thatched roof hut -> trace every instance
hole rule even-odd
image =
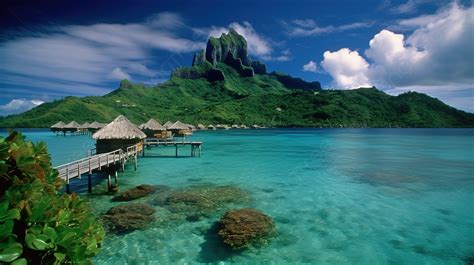
[[[158,131],[162,131],[166,130],[166,127],[162,125],[154,119],[150,119],[147,123],[145,123],[142,129],[149,130]]]
[[[139,129],[124,116],[120,115],[113,121],[92,135],[93,139],[97,139],[96,149],[97,147],[97,153],[103,153],[115,150],[121,148],[125,150],[128,147],[140,143],[142,139],[146,138],[146,134]]]
[[[210,125],[209,124],[207,128],[210,130],[216,130],[215,126],[211,124]]]
[[[89,128],[90,124],[91,123],[86,122],[82,124],[81,127],[82,129],[87,130]]]
[[[230,127],[233,129],[237,129],[240,127],[236,124],[234,124]]]
[[[81,127],[81,125],[74,121],[71,121],[71,122],[65,125],[62,130],[65,131],[75,132],[76,131],[80,129]]]
[[[99,129],[104,127],[106,125],[101,123],[100,123],[96,121],[95,121],[91,123],[90,123],[88,127],[86,128],[91,132],[95,132],[99,130]]]
[[[174,124],[170,121],[168,121],[164,124],[162,125],[167,128],[168,128],[172,125]]]
[[[245,124],[241,124],[240,127],[242,129],[248,129],[248,128]]]
[[[88,129],[99,129],[99,123],[97,121],[93,121],[93,122],[89,124]]]
[[[225,130],[227,130],[231,128],[227,125],[223,124],[218,124],[217,126],[216,124],[216,129]]]
[[[183,123],[179,121],[176,121],[176,122],[172,124],[172,125],[168,127],[168,130],[187,130],[189,129],[189,125]]]
[[[185,124],[179,121],[177,121],[166,129],[170,130],[178,136],[188,136],[192,134],[192,132],[189,128],[189,124]]]
[[[63,128],[66,124],[64,122],[60,121],[56,123],[51,126],[50,128]]]
[[[205,130],[208,128],[202,124],[198,124],[197,127],[198,130]]]
[[[64,122],[60,121],[54,124],[50,127],[52,131],[59,130],[61,130],[66,124]]]
[[[141,125],[140,128],[147,136],[148,137],[155,137],[155,134],[160,134],[161,136],[161,132],[165,131],[168,129],[166,127],[160,124],[160,123],[153,119],[151,119],[146,123]]]
[[[51,131],[55,132],[62,131],[63,128],[66,124],[64,122],[60,121],[54,124],[50,127]]]

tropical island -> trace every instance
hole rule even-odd
[[[301,2],[229,1],[224,4],[210,1],[149,1],[136,3],[82,0],[68,3],[45,1],[6,1],[0,24],[0,264],[321,264],[439,264],[460,265],[473,263],[474,199],[474,109],[472,104],[474,8],[469,1],[440,2],[404,0],[380,1],[307,1]]]
[[[74,120],[81,123],[96,120],[100,122],[109,122],[122,113],[136,124],[145,123],[150,117],[159,117],[163,120],[179,120],[192,124],[257,124],[269,127],[350,127],[358,128],[375,127],[474,127],[474,114],[458,110],[445,104],[439,100],[419,92],[409,92],[396,96],[391,96],[373,87],[350,90],[333,90],[321,89],[319,82],[307,82],[280,72],[268,72],[264,63],[252,60],[248,55],[247,40],[231,28],[228,34],[224,33],[220,38],[210,37],[205,49],[195,54],[191,67],[180,67],[173,71],[169,80],[153,87],[148,87],[142,84],[134,84],[126,80],[121,81],[118,89],[102,97],[70,97],[46,103],[24,113],[0,118],[0,127],[5,128],[23,127],[28,128],[47,128],[59,121],[69,121]]]

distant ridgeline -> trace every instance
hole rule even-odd
[[[258,125],[282,127],[467,127],[474,127],[474,114],[464,112],[451,107],[436,99],[420,93],[411,92],[392,97],[375,88],[363,88],[352,90],[321,90],[320,82],[309,82],[278,72],[267,73],[266,65],[261,62],[252,60],[248,55],[246,39],[231,28],[228,34],[224,34],[219,38],[209,38],[205,49],[195,54],[191,67],[180,67],[173,71],[169,80],[153,88],[123,80],[117,90],[100,97],[67,97],[63,99],[43,104],[25,113],[0,118],[0,127],[48,127],[59,121],[68,122],[74,120],[81,123],[93,120],[101,122],[110,122],[121,113],[137,124],[145,122],[151,117],[163,123],[169,120],[179,120],[189,124],[233,124]]]

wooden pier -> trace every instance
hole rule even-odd
[[[62,179],[66,182],[66,192],[70,193],[70,181],[76,178],[81,179],[81,175],[87,174],[88,178],[88,192],[92,192],[92,173],[95,171],[99,171],[106,167],[107,169],[114,167],[115,174],[114,175],[115,185],[118,185],[118,176],[117,169],[124,170],[125,164],[129,161],[133,161],[134,169],[137,170],[138,162],[138,158],[140,153],[145,157],[145,149],[161,146],[175,147],[175,156],[179,157],[179,147],[184,146],[191,146],[191,157],[201,156],[203,142],[179,141],[160,141],[157,139],[146,139],[144,142],[128,147],[126,151],[122,149],[118,149],[110,152],[93,155],[55,167],[58,171],[58,177]],[[108,173],[108,184],[109,190],[112,186],[111,175]]]
[[[158,139],[151,138],[147,138],[144,143],[144,146],[148,147],[149,148],[153,146],[160,147],[158,146],[169,147],[175,147],[175,156],[178,157],[179,155],[179,147],[182,146],[190,146],[190,156],[192,157],[196,157],[196,156],[200,157],[202,153],[202,142],[190,141],[162,141]],[[145,156],[145,147],[142,155]]]
[[[88,189],[90,193],[92,189],[92,181],[91,179],[93,171],[100,170],[104,167],[109,167],[112,165],[120,165],[123,171],[126,162],[133,158],[135,171],[137,167],[138,154],[143,150],[142,145],[138,144],[128,147],[126,151],[119,149],[106,153],[101,153],[55,167],[58,171],[58,177],[66,181],[66,190],[69,194],[69,184],[71,179],[80,178],[82,174],[88,174]],[[115,175],[115,182],[117,182],[117,172]],[[111,183],[110,176],[109,176],[109,187]]]

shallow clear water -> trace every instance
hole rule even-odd
[[[197,222],[156,222],[146,229],[119,236],[109,234],[103,245],[103,251],[94,261],[101,264],[186,263],[210,263],[223,261],[231,263],[257,263],[372,264],[466,264],[474,255],[474,210],[472,206],[474,199],[474,130],[454,129],[273,129],[237,131],[197,132],[192,139],[205,141],[201,158],[174,158],[174,149],[157,148],[147,151],[147,157],[140,158],[137,172],[130,166],[118,176],[121,190],[140,184],[160,184],[177,188],[203,184],[234,185],[250,192],[253,199],[244,205],[234,206],[258,208],[275,219],[278,233],[267,246],[229,255],[223,252],[207,233],[220,214]],[[32,141],[43,140],[47,142],[56,165],[84,155],[95,143],[87,136],[61,137],[43,131],[26,133]],[[99,214],[114,205],[107,196],[88,196]],[[77,190],[83,191],[86,179],[76,181]],[[76,147],[77,152],[70,154],[63,151],[65,146]],[[95,189],[100,190],[106,184],[101,181]],[[165,211],[156,206],[158,216]],[[189,149],[182,148],[182,154],[189,154]]]

